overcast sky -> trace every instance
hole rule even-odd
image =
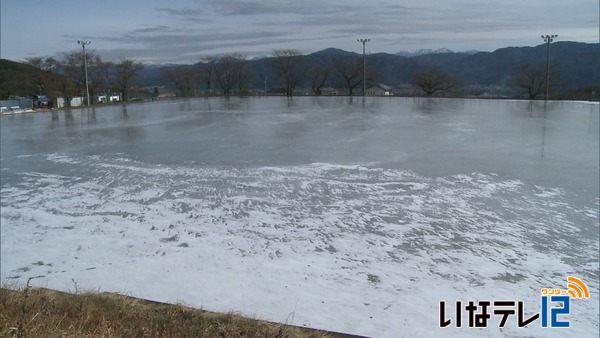
[[[535,46],[543,43],[541,34],[559,34],[557,41],[599,42],[599,0],[365,0],[361,1],[349,0],[143,0],[1,0],[1,34],[0,57],[16,61],[35,56],[51,56],[60,57],[62,53],[78,49],[77,41],[84,39],[92,42],[88,47],[106,59],[133,58],[146,63],[195,63],[204,55],[240,52],[251,57],[270,54],[274,48],[295,48],[306,54],[332,47],[362,53],[362,46],[357,38],[371,38],[366,51],[392,53],[430,48],[435,49],[444,47],[457,51],[472,50],[490,51],[507,46]]]

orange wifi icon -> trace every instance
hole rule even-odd
[[[573,299],[579,299],[583,298],[588,299],[590,296],[589,290],[585,283],[584,283],[578,278],[572,276],[568,276],[567,280],[567,284],[568,292]]]

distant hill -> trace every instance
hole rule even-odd
[[[326,56],[347,57],[352,57],[362,55],[363,54],[359,54],[352,52],[345,51],[341,49],[333,48],[327,48],[327,49],[310,54],[310,56],[315,57]]]
[[[493,52],[461,53],[442,53],[436,52],[411,57],[393,56],[379,54],[367,55],[369,66],[377,70],[382,76],[382,82],[394,86],[400,83],[410,83],[414,72],[422,68],[436,67],[458,78],[468,85],[492,85],[505,86],[511,84],[511,78],[525,64],[546,64],[547,44],[543,44],[533,47],[508,47],[499,49]],[[595,85],[600,85],[600,44],[592,44],[572,42],[556,42],[551,45],[550,61],[552,66],[559,74],[555,81],[559,86],[558,91],[563,92],[568,92]]]
[[[41,92],[45,94],[49,93],[53,93],[57,91],[60,84],[64,82],[64,76],[49,71],[45,71],[28,64],[4,59],[0,59],[0,99],[7,99],[11,97],[29,97],[37,95]]]
[[[510,76],[516,72],[518,68],[526,64],[546,63],[547,44],[543,44],[535,47],[510,47],[499,49],[493,52],[482,52],[474,54],[430,54],[418,56],[414,58],[421,66],[436,67],[456,76],[466,83],[487,85],[494,84],[505,85],[509,80]],[[557,70],[563,83],[563,90],[571,90],[583,87],[600,84],[600,44],[591,44],[571,42],[556,42],[551,45],[551,63]]]
[[[11,96],[21,96],[21,93],[30,92],[32,84],[30,78],[38,74],[38,69],[23,63],[16,62],[4,59],[0,59],[0,97],[5,99]]]
[[[458,53],[445,49],[428,52],[424,50],[415,55],[407,56],[383,53],[367,54],[367,68],[375,70],[381,75],[380,82],[396,88],[411,83],[414,73],[422,69],[436,67],[460,79],[464,84],[474,86],[510,86],[512,77],[526,64],[545,64],[547,45],[543,44],[533,47],[510,47],[502,48],[492,52],[480,52]],[[552,67],[558,72],[559,76],[553,80],[558,84],[558,92],[570,92],[583,88],[600,85],[600,44],[592,44],[573,42],[556,42],[551,45],[551,54],[550,59]],[[333,48],[330,48],[307,55],[308,64],[320,64],[334,67],[336,62],[361,58],[362,54],[355,53]],[[276,75],[269,73],[268,67],[263,66],[270,60],[262,58],[260,67],[270,80]],[[263,84],[264,76],[256,79],[256,84]],[[298,85],[309,86],[306,81]]]

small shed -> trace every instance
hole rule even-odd
[[[46,96],[40,95],[38,95],[33,97],[33,107],[40,109],[45,109],[49,108],[50,102],[50,101]]]
[[[392,96],[393,92],[392,88],[384,84],[379,84],[372,86],[367,89],[367,96]]]

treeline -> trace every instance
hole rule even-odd
[[[89,94],[118,93],[124,101],[131,97],[130,93],[134,87],[137,93],[143,87],[147,97],[158,97],[159,89],[166,88],[175,91],[178,96],[272,94],[292,96],[300,94],[323,95],[362,95],[364,74],[362,55],[332,48],[306,55],[295,49],[276,49],[267,57],[251,60],[242,53],[203,56],[195,64],[163,66],[144,66],[132,59],[121,59],[115,62],[105,61],[93,51],[87,53]],[[504,48],[490,53],[484,52],[474,54],[446,53],[407,57],[382,53],[366,55],[366,88],[383,83],[392,89],[395,95],[443,96],[482,96],[513,97],[534,99],[543,98],[546,91],[546,45],[534,47]],[[84,95],[85,85],[83,51],[64,53],[61,59],[32,57],[21,63],[4,60],[0,64],[0,97],[42,95],[67,98]],[[570,98],[597,99],[600,92],[600,44],[588,44],[568,42],[553,43],[549,90],[551,98]]]
[[[367,87],[379,84],[384,84],[394,89],[394,95],[441,96],[465,97],[474,96],[512,97],[530,99],[543,98],[546,92],[546,84],[550,84],[548,91],[551,98],[598,99],[600,92],[600,44],[590,44],[567,42],[559,42],[552,45],[553,50],[549,75],[551,81],[546,81],[546,46],[505,48],[492,52],[482,52],[473,54],[455,53],[432,54],[410,57],[380,53],[367,55]],[[300,94],[325,95],[335,93],[341,95],[361,95],[363,87],[363,70],[362,55],[331,48],[304,56],[296,49],[276,49],[269,57],[251,60],[239,53],[221,56],[210,56],[200,59],[196,64],[171,66],[144,71],[143,79],[146,85],[162,83],[183,96],[226,94],[242,94],[258,91],[293,95],[296,90]]]
[[[7,60],[0,60],[0,99],[6,99],[17,97],[30,97],[38,95],[50,98],[62,97],[67,107],[73,97],[84,97],[86,78],[85,64],[87,61],[87,81],[90,95],[102,93],[107,94],[117,93],[122,98],[127,98],[128,92],[132,87],[138,84],[138,77],[143,68],[142,64],[132,59],[122,58],[116,62],[106,61],[93,51],[85,53],[86,62],[84,62],[84,51],[75,51],[64,54],[60,60],[52,57],[43,58],[39,57],[27,58],[23,64]]]
[[[314,95],[322,95],[324,86],[339,88],[345,95],[353,95],[357,93],[356,88],[362,87],[363,79],[363,64],[361,58],[334,58],[327,63],[323,58],[317,63],[311,55],[303,55],[298,49],[274,49],[270,57],[257,60],[248,60],[247,55],[235,53],[218,56],[212,55],[203,57],[195,65],[183,65],[166,67],[161,70],[162,74],[154,74],[153,81],[158,82],[162,79],[156,75],[162,75],[165,84],[175,89],[180,96],[248,94],[252,92],[273,93],[289,96],[294,96],[300,85]],[[376,83],[380,78],[378,73],[367,68],[367,82],[371,84]]]
[[[178,96],[217,95],[242,95],[256,93],[276,94],[290,96],[299,94],[322,95],[362,95],[365,78],[368,87],[382,83],[383,76],[377,69],[368,64],[364,73],[362,56],[338,50],[332,49],[304,56],[298,49],[274,49],[269,57],[249,61],[246,55],[238,53],[206,56],[193,65],[168,66],[146,72],[145,83],[161,83],[177,91]],[[412,84],[424,95],[447,94],[460,87],[461,81],[437,68],[432,67],[413,72]]]

